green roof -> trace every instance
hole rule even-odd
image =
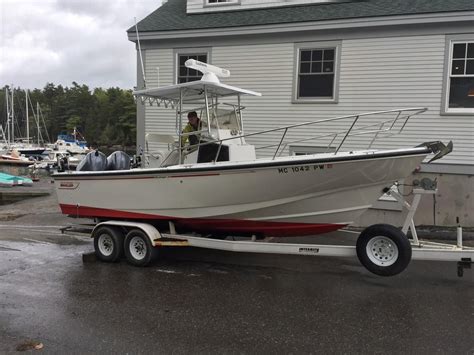
[[[467,11],[474,11],[474,0],[363,0],[348,2],[322,3],[309,5],[289,6],[245,10],[223,11],[208,13],[200,13],[186,14],[186,0],[170,0],[138,23],[139,32],[171,31],[235,27],[246,26],[311,22],[320,21],[388,16]],[[134,32],[134,27],[127,31]]]

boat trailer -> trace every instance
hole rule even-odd
[[[414,197],[411,206],[399,192],[391,190],[387,193],[394,197],[408,212],[402,229],[386,224],[376,224],[368,227],[361,232],[355,245],[306,244],[273,242],[272,238],[258,239],[254,236],[245,240],[231,240],[219,239],[193,234],[178,234],[173,222],[169,222],[169,230],[162,232],[149,223],[131,221],[111,220],[84,227],[73,226],[62,229],[63,232],[86,232],[94,238],[95,255],[99,260],[107,262],[116,262],[124,255],[129,263],[136,266],[146,266],[155,258],[159,248],[185,246],[234,252],[301,255],[344,257],[358,257],[361,263],[372,273],[383,276],[393,276],[403,271],[412,260],[451,261],[457,262],[457,275],[462,278],[465,269],[470,269],[474,258],[474,247],[463,246],[462,231],[458,227],[456,244],[438,243],[419,239],[416,230],[413,219],[420,200],[423,195],[436,193],[437,189],[413,188]],[[412,238],[408,239],[406,234],[410,228]]]

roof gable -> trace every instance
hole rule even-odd
[[[306,5],[279,7],[236,11],[190,14],[186,14],[186,0],[170,0],[138,23],[138,31],[143,32],[170,31],[219,28],[297,23],[358,18],[389,16],[404,16],[421,14],[451,12],[474,11],[474,1],[470,0],[363,0],[350,2],[332,3],[321,3]],[[133,26],[128,32],[136,31]]]

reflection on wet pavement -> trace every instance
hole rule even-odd
[[[13,352],[21,345],[42,343],[45,353],[313,353],[384,353],[398,350],[416,353],[468,353],[473,347],[472,312],[468,311],[474,291],[474,274],[466,272],[466,277],[458,279],[453,263],[413,262],[403,274],[392,278],[383,278],[370,274],[354,259],[238,254],[189,248],[161,250],[159,261],[146,268],[132,267],[122,260],[118,263],[82,262],[82,253],[93,251],[92,240],[85,236],[62,235],[54,224],[26,225],[9,223],[0,225],[0,352]]]

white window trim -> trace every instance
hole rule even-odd
[[[444,72],[442,96],[441,115],[474,115],[474,108],[449,108],[449,104],[450,84],[451,77],[452,59],[453,61],[452,54],[454,44],[459,43],[474,42],[474,34],[468,35],[458,35],[446,36],[445,55],[444,68]],[[463,75],[462,77],[474,77],[474,75]]]
[[[292,103],[299,104],[303,104],[307,103],[311,104],[318,103],[326,103],[333,104],[338,103],[339,95],[340,67],[340,63],[342,43],[341,41],[325,41],[323,42],[305,42],[295,43],[294,50],[294,66]],[[301,50],[308,49],[324,49],[327,48],[335,48],[334,77],[333,98],[298,98],[299,70],[300,54]]]
[[[207,62],[211,64],[211,48],[209,47],[202,47],[198,48],[190,48],[174,49],[173,57],[174,59],[173,63],[174,83],[177,84],[178,82],[179,59],[179,55],[194,54],[206,54],[207,56]]]

